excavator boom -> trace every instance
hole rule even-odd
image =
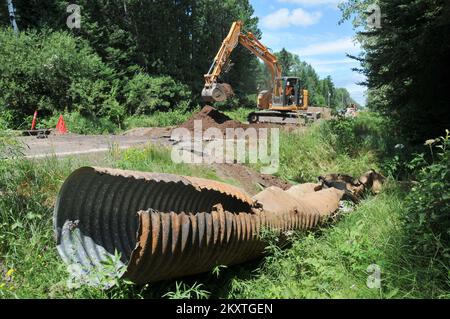
[[[205,85],[202,94],[203,100],[207,102],[222,102],[226,100],[234,94],[230,84],[225,84],[217,83],[218,78],[222,74],[229,64],[231,54],[238,44],[242,45],[263,61],[269,69],[272,78],[272,82],[275,86],[273,92],[275,96],[280,96],[282,89],[281,85],[275,83],[275,79],[281,76],[281,67],[275,55],[271,53],[269,49],[258,40],[255,35],[250,32],[246,34],[241,32],[243,24],[241,20],[233,23],[227,36],[224,40],[212,64],[208,73],[204,76],[205,80]]]

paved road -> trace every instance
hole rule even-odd
[[[60,135],[50,135],[46,138],[40,139],[32,136],[19,138],[25,145],[24,152],[26,158],[35,159],[57,156],[58,157],[104,153],[114,148],[123,149],[134,147],[144,146],[150,143],[171,147],[177,145],[178,151],[187,152],[189,156],[193,156],[192,161],[195,163],[200,163],[208,160],[212,161],[214,156],[221,155],[215,153],[211,154],[208,148],[203,147],[202,149],[198,150],[194,148],[194,144],[189,141],[175,142],[170,140],[170,135],[166,129],[156,129],[151,128],[138,131],[134,134],[128,135],[78,135],[74,134]],[[218,158],[218,162],[224,161],[223,156]],[[204,146],[210,142],[205,140],[202,145]],[[231,142],[237,142],[233,140]]]
[[[144,145],[150,143],[169,143],[168,138],[155,138],[131,136],[109,136],[105,135],[95,136],[90,136],[74,135],[70,134],[61,136],[51,135],[47,138],[43,139],[38,139],[35,137],[23,137],[19,139],[25,144],[24,154],[28,158],[43,158],[51,156],[56,156],[61,157],[63,156],[102,153],[109,151],[113,146],[123,150],[135,146]]]

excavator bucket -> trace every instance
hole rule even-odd
[[[202,92],[202,97],[203,101],[208,102],[223,102],[227,100],[232,96],[234,95],[231,85],[225,83],[219,84],[220,83],[215,83],[210,86],[205,86]]]

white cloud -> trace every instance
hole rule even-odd
[[[330,74],[334,74],[342,72],[347,73],[352,67],[356,67],[358,65],[357,61],[353,60],[349,58],[339,59],[323,59],[325,60],[318,59],[314,59],[306,58],[305,61],[311,65],[320,75],[324,76]]]
[[[356,100],[359,104],[364,105],[365,105],[366,101],[367,88],[365,86],[357,85],[356,83],[352,83],[344,86],[347,90],[352,98]]]
[[[356,61],[349,58],[345,59],[327,60],[308,60],[308,63],[319,66],[326,65],[334,65],[351,64],[355,64],[356,62]]]
[[[308,56],[313,56],[327,54],[333,54],[340,53],[343,55],[346,53],[357,53],[360,49],[358,44],[353,41],[351,37],[341,38],[336,40],[318,43],[312,44],[302,48],[293,51],[301,57]]]
[[[367,89],[365,86],[359,85],[355,83],[351,83],[344,86],[350,93],[355,94],[359,94],[364,93],[368,90]]]
[[[315,24],[319,21],[322,16],[322,13],[317,11],[310,13],[300,8],[291,11],[286,8],[282,8],[262,18],[262,25],[270,29],[277,29],[286,28],[292,25],[295,26],[309,26]]]
[[[279,0],[279,2],[285,3],[289,3],[305,5],[309,6],[316,5],[336,5],[344,1],[342,0]]]

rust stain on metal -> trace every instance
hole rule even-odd
[[[193,177],[89,167],[84,167],[74,172],[65,182],[60,191],[54,213],[54,224],[59,254],[67,264],[77,264],[89,269],[96,268],[108,255],[112,255],[117,251],[121,253],[122,262],[128,266],[124,276],[139,284],[191,275],[209,271],[216,265],[233,265],[253,259],[262,255],[267,244],[261,235],[263,229],[269,229],[280,235],[290,230],[314,228],[336,211],[344,192],[333,188],[322,190],[315,184],[296,185],[287,191],[274,187],[269,188],[252,198],[238,188],[218,182]],[[78,240],[67,229],[67,225],[77,220]]]

